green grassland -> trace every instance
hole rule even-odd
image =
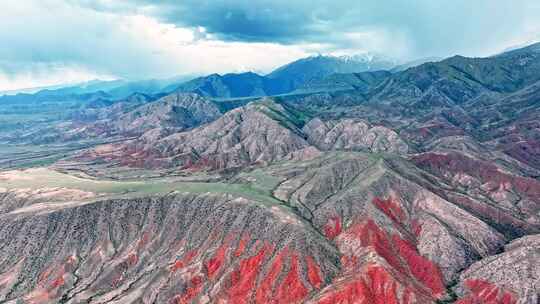
[[[76,143],[60,145],[33,145],[29,144],[21,145],[0,144],[0,169],[19,169],[48,166],[59,160],[68,156],[79,150],[98,144],[100,142],[90,142],[80,141]]]
[[[250,180],[253,182],[237,183],[213,182],[189,182],[176,180],[173,178],[158,178],[146,180],[124,181],[101,180],[87,179],[63,173],[47,168],[37,168],[26,170],[17,170],[7,171],[11,175],[17,176],[11,179],[3,179],[0,171],[0,187],[10,189],[32,189],[60,187],[98,193],[96,194],[116,196],[120,195],[131,196],[142,196],[156,194],[166,194],[172,192],[203,193],[212,193],[229,194],[269,204],[278,204],[281,202],[271,196],[271,189],[278,183],[274,177],[266,176],[260,172],[256,172]]]

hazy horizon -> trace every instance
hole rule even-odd
[[[0,56],[0,91],[6,91],[83,82],[95,79],[139,79],[166,78],[177,76],[251,71],[259,73],[266,73],[279,66],[304,57],[317,54],[350,55],[368,52],[378,53],[405,62],[428,57],[446,57],[454,55],[485,57],[515,46],[538,41],[540,30],[540,4],[533,1],[525,1],[518,6],[502,1],[454,1],[446,3],[393,1],[381,4],[376,1],[344,1],[269,1],[171,1],[127,0],[117,1],[93,0],[27,0],[17,1],[5,1],[0,15],[3,25],[0,30],[0,38],[4,43]]]

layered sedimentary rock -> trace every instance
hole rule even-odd
[[[104,201],[33,216],[27,214],[1,218],[0,233],[2,255],[0,259],[0,299],[9,303],[44,303],[48,302],[85,303],[183,303],[200,302],[267,303],[272,300],[281,303],[301,302],[327,284],[339,271],[339,256],[337,250],[307,223],[278,206],[268,207],[253,201],[221,195],[191,195],[185,194],[141,199]]]
[[[536,295],[538,287],[533,279],[524,292],[510,281],[508,265],[516,265],[516,276],[523,271],[535,276],[537,247],[534,237],[526,237],[505,246],[512,236],[503,234],[500,226],[492,225],[500,218],[517,217],[514,210],[502,208],[497,214],[488,213],[480,217],[449,195],[444,179],[429,175],[406,160],[393,154],[376,154],[348,152],[324,153],[309,160],[284,162],[266,167],[263,171],[281,180],[272,194],[284,204],[268,204],[229,195],[201,195],[179,194],[127,200],[113,200],[66,206],[44,212],[18,212],[0,216],[2,249],[6,254],[0,261],[0,282],[3,299],[21,298],[30,303],[64,300],[68,303],[110,301],[119,303],[148,302],[196,303],[200,302],[265,303],[431,303],[455,300],[454,292],[462,303],[492,303],[485,296],[488,290],[501,303],[526,303]],[[1,197],[8,213],[19,200],[21,206],[33,203],[12,191]],[[488,206],[486,202],[472,198],[478,206]],[[533,220],[527,229],[536,229]],[[529,277],[518,275],[526,282]],[[526,256],[522,263],[516,260]]]
[[[101,119],[95,122],[82,121],[82,122],[77,121],[65,127],[70,129],[65,133],[84,138],[101,137],[105,137],[113,135],[132,136],[137,136],[156,129],[164,131],[168,134],[192,128],[213,121],[222,115],[217,106],[210,101],[196,94],[180,93],[173,93],[152,102],[145,102],[138,99],[129,103],[125,102],[116,103],[109,107],[100,110]]]
[[[123,115],[114,122],[116,128],[123,132],[140,134],[147,130],[154,128],[158,126],[172,128],[179,130],[191,128],[217,119],[221,114],[218,108],[210,101],[196,94],[191,94],[173,93],[153,102],[138,108]]]
[[[468,205],[461,200],[462,194],[448,189],[444,179],[435,179],[396,156],[374,157],[367,154],[345,154],[341,153],[314,160],[290,170],[281,168],[275,172],[294,177],[282,182],[274,193],[277,197],[290,203],[306,218],[310,219],[319,230],[335,243],[342,255],[342,270],[335,283],[314,298],[324,303],[352,303],[361,298],[360,303],[376,303],[382,299],[388,303],[422,303],[439,300],[454,301],[454,288],[463,303],[530,303],[538,297],[535,256],[538,252],[534,236],[503,246],[519,234],[533,233],[539,229],[537,209],[516,209],[493,205],[493,200],[475,198],[474,188],[469,189]],[[529,180],[529,186],[512,190],[525,192],[534,194],[534,180]],[[524,258],[514,271],[506,270],[517,258]],[[535,196],[529,199],[528,206],[537,208]],[[520,179],[510,177],[510,181],[518,186]],[[483,176],[476,166],[476,173],[475,177]],[[522,290],[519,285],[520,280],[525,283]],[[497,179],[497,173],[490,177]]]
[[[460,275],[460,281],[457,290],[461,297],[457,303],[461,304],[480,303],[498,303],[502,304],[521,303],[538,303],[540,300],[540,265],[538,262],[540,259],[540,235],[536,234],[520,238],[506,245],[503,253],[492,256],[475,263]]]
[[[208,169],[213,170],[255,165],[265,165],[281,160],[297,158],[307,153],[312,154],[317,150],[338,150],[384,152],[404,154],[409,150],[407,145],[393,130],[380,126],[371,126],[365,122],[346,119],[337,121],[323,121],[316,118],[305,124],[301,115],[270,99],[264,99],[233,110],[211,123],[189,131],[176,133],[166,137],[157,129],[145,133],[139,140],[109,147],[99,147],[88,152],[83,158],[101,158],[110,159],[122,158],[125,165],[153,167],[178,167],[182,169]]]
[[[151,138],[147,141],[135,141],[120,145],[115,145],[108,148],[95,148],[80,157],[89,158],[121,159],[123,164],[128,165],[154,167],[177,167],[185,169],[221,169],[245,166],[256,164],[265,164],[292,157],[292,153],[308,148],[309,144],[303,137],[301,131],[295,124],[295,114],[289,112],[278,104],[269,100],[251,104],[231,111],[214,122],[186,132],[176,133],[158,140]]]
[[[303,129],[310,143],[322,150],[348,150],[357,151],[390,152],[403,154],[408,152],[408,145],[400,138],[398,134],[390,129],[380,126],[371,126],[365,122],[348,119],[324,122],[317,117],[306,124]]]
[[[513,238],[540,231],[540,224],[538,214],[540,206],[540,184],[536,179],[524,177],[505,170],[493,163],[454,152],[431,152],[417,155],[411,158],[419,167],[439,177],[454,189],[450,191],[441,189],[439,193],[446,196],[457,205],[487,222],[509,238]]]
[[[446,282],[450,282],[460,270],[468,266],[476,259],[496,253],[504,243],[504,236],[482,221],[453,203],[421,186],[421,183],[430,183],[420,178],[407,180],[393,159],[375,158],[360,154],[347,154],[341,157],[330,157],[312,168],[300,169],[302,173],[284,182],[276,189],[275,194],[278,198],[288,201],[294,206],[330,237],[335,238],[350,225],[358,227],[376,227],[382,231],[382,235],[390,240],[397,237],[410,243],[418,252],[434,262],[441,268]],[[435,242],[434,239],[445,240]]]

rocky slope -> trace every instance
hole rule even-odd
[[[162,136],[188,129],[210,122],[220,117],[221,113],[216,105],[210,101],[196,94],[190,93],[172,93],[156,100],[144,95],[138,94],[107,107],[100,108],[96,111],[85,111],[81,113],[77,113],[72,121],[55,126],[56,132],[60,134],[62,141],[93,138],[109,138],[114,136],[127,137],[140,136],[149,131],[154,137],[156,133]]]
[[[288,92],[301,87],[308,82],[323,78],[338,73],[356,73],[370,71],[389,70],[398,64],[395,60],[374,54],[364,54],[356,56],[322,56],[324,55],[313,56],[295,61],[279,68],[267,75],[267,77],[279,83],[283,92]]]
[[[367,155],[358,155],[352,154],[339,157],[328,156],[324,161],[292,179],[288,180],[277,188],[275,194],[282,199],[287,200],[308,218],[312,218],[314,223],[331,238],[336,238],[350,226],[360,228],[367,224],[372,225],[368,229],[382,229],[384,238],[395,234],[412,243],[416,249],[439,266],[447,283],[451,281],[460,270],[479,257],[495,253],[504,242],[504,237],[493,228],[457,206],[445,197],[427,189],[441,186],[422,179],[414,167],[393,159],[375,159]],[[435,234],[440,239],[445,237],[446,242],[431,243]],[[390,266],[400,268],[399,263],[390,260]],[[397,246],[390,237],[388,246]],[[393,258],[386,253],[379,251],[387,259]]]
[[[308,141],[322,150],[351,150],[379,152],[391,152],[399,154],[405,154],[408,150],[407,144],[401,139],[397,133],[390,129],[380,126],[371,126],[365,122],[346,119],[335,121],[333,120],[324,122],[317,117],[306,124],[303,129],[308,138]]]
[[[421,168],[441,178],[454,189],[462,189],[467,192],[469,197],[480,198],[490,202],[499,208],[507,210],[511,213],[522,218],[525,223],[517,224],[506,223],[505,219],[499,218],[493,222],[499,225],[510,224],[505,230],[508,234],[530,232],[526,227],[539,225],[537,216],[540,211],[540,182],[536,179],[524,177],[507,172],[493,164],[488,162],[468,157],[455,152],[445,153],[426,153],[414,156],[413,161]],[[479,215],[492,213],[486,209],[475,210]]]
[[[120,132],[126,133],[141,134],[153,128],[171,128],[177,130],[182,130],[187,129],[210,122],[218,118],[221,114],[217,107],[210,101],[196,94],[190,94],[174,93],[161,98],[154,102],[144,105],[133,110],[118,117],[113,123],[112,129],[116,129]]]
[[[158,99],[156,96],[139,93],[135,93],[124,99],[118,100],[111,104],[102,106],[95,106],[92,104],[88,104],[82,109],[72,112],[70,118],[75,121],[89,123],[97,120],[116,119],[121,115],[130,111],[140,106]]]
[[[342,257],[342,271],[333,285],[315,298],[327,303],[353,303],[355,299],[370,299],[372,290],[383,290],[378,299],[389,303],[428,302],[438,298],[444,301],[455,301],[459,295],[461,303],[534,303],[539,294],[535,256],[538,252],[535,237],[527,237],[503,247],[505,243],[520,235],[539,233],[538,199],[531,199],[534,209],[522,210],[507,208],[502,200],[496,201],[476,195],[474,189],[449,188],[444,179],[434,178],[403,159],[392,156],[374,157],[368,154],[333,154],[291,167],[272,166],[273,174],[290,176],[275,189],[274,195],[287,202],[337,245]],[[493,285],[471,285],[474,279],[493,283],[501,288],[500,295],[487,297],[481,290]],[[507,269],[517,257],[525,257],[512,277]]]
[[[183,170],[221,170],[255,165],[259,166],[289,159],[308,159],[320,154],[319,150],[358,150],[375,152],[384,151],[399,153],[406,153],[408,148],[395,132],[382,126],[371,126],[361,121],[344,120],[324,122],[317,118],[305,123],[309,118],[304,114],[284,106],[272,99],[266,98],[230,111],[215,121],[187,132],[176,133],[165,137],[155,136],[150,132],[138,139],[127,143],[98,147],[81,154],[79,159],[88,160],[96,159],[119,160],[121,165],[152,168],[174,167]]]
[[[338,89],[255,100],[228,101],[226,106],[192,94],[174,94],[152,102],[140,96],[129,102],[107,105],[98,99],[92,105],[95,117],[109,117],[104,129],[134,137],[84,150],[68,160],[71,165],[56,163],[56,169],[76,171],[81,176],[108,177],[116,190],[116,182],[127,182],[124,199],[104,199],[101,194],[68,187],[31,188],[5,189],[0,186],[0,302],[129,303],[413,303],[507,304],[539,302],[538,261],[540,218],[539,120],[540,116],[540,57],[537,45],[488,58],[455,57],[390,74],[385,72],[334,75],[316,85],[331,88],[335,79]],[[159,172],[168,172],[168,176],[207,182],[207,188],[194,194],[186,183],[150,196],[138,195],[132,176],[144,176],[143,185]],[[144,172],[125,176],[131,180],[118,181],[124,172]],[[246,80],[246,90],[252,92],[256,86]]]
[[[0,295],[5,300],[23,299],[30,304],[51,301],[100,303],[107,301],[115,303],[196,303],[200,302],[267,303],[432,303],[459,299],[460,303],[529,303],[538,293],[536,278],[536,236],[527,236],[505,246],[515,236],[505,233],[509,228],[496,224],[511,221],[523,225],[521,233],[539,233],[538,212],[526,215],[456,188],[449,188],[444,179],[432,176],[405,159],[394,154],[377,154],[350,152],[331,152],[303,161],[293,160],[270,165],[244,182],[249,184],[268,174],[279,181],[272,193],[282,204],[270,204],[231,195],[211,194],[177,194],[71,205],[45,213],[34,213],[30,207],[24,212],[13,212],[14,208],[21,208],[38,202],[10,189],[0,197],[4,209],[0,218],[0,237],[4,254],[0,260]],[[479,215],[462,204],[463,196],[479,208],[494,208],[499,211]],[[485,290],[495,291],[500,295],[487,297]],[[515,267],[515,278],[504,268]]]
[[[225,196],[207,195],[171,195],[164,197],[145,198],[126,201],[104,201],[41,215],[0,217],[0,236],[3,254],[0,260],[0,300],[10,303],[44,303],[51,302],[74,303],[179,303],[227,301],[237,303],[251,302],[266,303],[271,299],[280,303],[299,302],[317,291],[338,272],[338,252],[305,222],[277,206],[269,208],[249,200]]]
[[[55,143],[60,144],[68,142],[118,139],[139,136],[148,131],[153,130],[164,134],[168,134],[192,128],[212,121],[221,116],[221,112],[217,105],[211,101],[196,94],[190,93],[173,93],[165,96],[161,94],[153,96],[136,93],[124,99],[103,103],[96,101],[87,103],[84,107],[73,110],[66,109],[65,116],[54,120],[33,122],[12,131],[8,129],[4,137],[0,128],[0,140],[12,143],[50,144]]]
[[[459,56],[452,57],[439,62],[423,64],[392,76],[376,95],[377,99],[390,101],[395,98],[401,98],[408,97],[407,103],[415,102],[421,100],[429,104],[435,102],[439,104],[459,104],[467,101],[487,91],[502,93],[511,93],[539,81],[537,72],[540,67],[540,52],[524,49],[520,52],[510,52],[496,57],[480,58],[470,58]]]
[[[293,152],[306,149],[309,145],[302,136],[300,128],[294,123],[300,123],[296,113],[292,113],[270,100],[264,100],[230,111],[216,121],[187,132],[181,132],[162,138],[158,138],[143,136],[142,139],[110,147],[99,147],[82,154],[81,158],[121,159],[123,165],[129,165],[151,167],[178,167],[184,169],[221,169],[247,166],[255,164],[262,164],[293,157]]]
[[[540,300],[540,267],[538,261],[540,258],[540,238],[538,234],[520,238],[506,245],[503,253],[487,258],[475,263],[460,275],[460,283],[457,289],[461,297],[457,302],[459,304],[482,303],[538,303]]]

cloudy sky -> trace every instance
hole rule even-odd
[[[247,71],[267,72],[279,65],[312,54],[354,54],[368,51],[380,53],[405,61],[425,57],[436,56],[440,57],[458,54],[469,56],[487,56],[516,45],[540,40],[540,0],[385,0],[191,0],[2,0],[0,4],[0,91],[97,79],[125,78],[130,79],[161,78],[187,74],[202,74]]]

